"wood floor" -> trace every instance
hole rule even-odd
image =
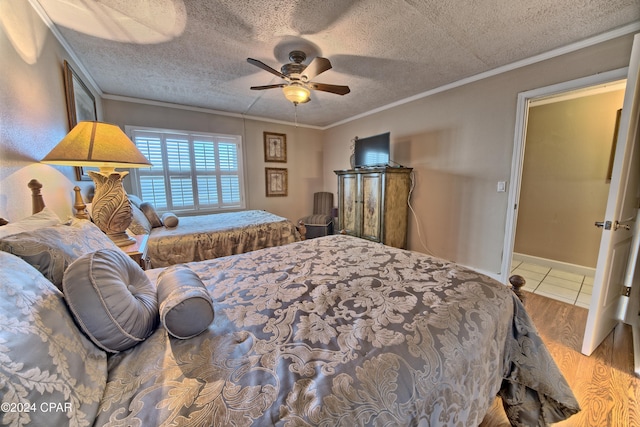
[[[635,378],[631,331],[630,326],[619,324],[590,357],[583,356],[580,352],[588,310],[557,301],[538,295],[526,293],[525,305],[539,332],[572,389],[581,406],[582,411],[565,421],[553,425],[565,427],[640,427],[640,378]],[[497,398],[493,406],[479,427],[510,426]]]

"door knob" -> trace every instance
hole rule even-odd
[[[614,231],[619,229],[622,228],[627,230],[631,230],[631,226],[626,222],[625,223],[621,223],[617,221],[612,222],[610,221],[596,221],[594,224],[596,227],[603,228],[606,230],[610,230],[613,226]]]
[[[596,227],[603,228],[606,230],[610,230],[611,228],[611,222],[609,221],[596,221],[594,225],[595,225]]]
[[[620,228],[623,228],[627,230],[631,230],[631,226],[629,224],[625,223],[624,224],[617,221],[615,221],[614,224],[614,230],[616,230]]]

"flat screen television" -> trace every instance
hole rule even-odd
[[[388,166],[390,159],[390,132],[355,140],[354,151],[354,167],[358,168],[380,166]]]

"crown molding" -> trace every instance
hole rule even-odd
[[[334,123],[323,128],[328,129],[337,126],[383,111],[430,96],[481,80],[537,63],[579,50],[588,47],[630,34],[640,31],[640,22],[636,22],[569,45],[568,45],[500,67],[445,85],[430,90],[386,105]]]
[[[270,119],[223,111],[141,99],[123,96],[117,96],[104,94],[87,70],[80,59],[75,53],[51,20],[37,0],[28,0],[31,5],[67,52],[69,56],[86,79],[86,83],[90,85],[101,98],[189,110],[260,121],[321,130],[325,130],[365,117],[402,105],[443,92],[468,84],[550,59],[636,32],[640,31],[640,21],[629,24],[607,32],[537,55],[453,82],[371,110],[325,126],[317,126]]]

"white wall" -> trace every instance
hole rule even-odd
[[[63,76],[63,63],[65,59],[75,66],[72,60],[27,1],[19,0],[4,1],[0,21],[0,56],[2,63],[0,70],[0,216],[13,221],[31,215],[31,199],[27,183],[33,178],[38,179],[44,186],[45,203],[64,219],[72,213],[73,188],[76,184],[85,185],[76,182],[73,167],[55,167],[37,163],[69,132],[68,125]],[[98,114],[101,107],[98,100]]]
[[[247,208],[266,210],[295,221],[304,216],[312,213],[313,199],[313,192],[322,190],[323,178],[322,130],[247,119],[235,116],[214,114],[205,110],[187,109],[122,100],[103,99],[104,120],[118,125],[123,128],[128,125],[239,135],[243,137],[247,196]],[[264,131],[286,134],[287,163],[264,162],[263,134]],[[265,174],[265,167],[286,168],[288,172],[288,197],[266,197]]]
[[[350,142],[355,136],[363,137],[389,131],[392,136],[392,160],[415,169],[415,188],[412,201],[426,246],[436,255],[491,273],[500,273],[505,232],[508,192],[497,193],[497,181],[510,181],[517,98],[518,93],[627,66],[631,49],[632,36],[626,36],[436,94],[328,129],[325,136],[325,190],[336,192],[336,178],[332,170],[349,168]],[[410,218],[408,249],[427,252],[418,235],[415,219]]]

